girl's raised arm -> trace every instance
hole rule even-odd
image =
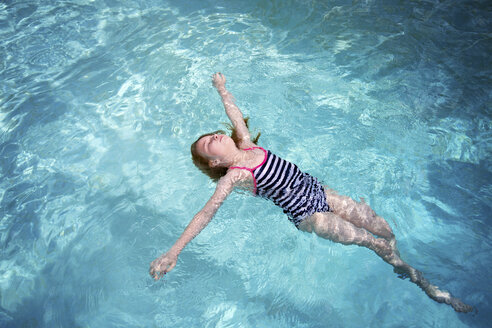
[[[195,215],[182,234],[168,252],[162,255],[151,263],[149,273],[155,280],[159,280],[162,276],[173,269],[176,264],[178,256],[184,247],[207,226],[223,202],[232,191],[236,182],[241,179],[241,174],[240,170],[231,170],[223,177],[219,181],[213,195],[203,208]]]
[[[221,73],[215,73],[213,76],[213,84],[217,90],[222,99],[223,104],[226,112],[236,131],[238,137],[240,141],[239,143],[241,148],[248,148],[254,146],[250,139],[250,134],[248,128],[245,123],[243,116],[240,110],[234,102],[234,99],[231,93],[227,90],[225,86],[226,80],[225,76]]]

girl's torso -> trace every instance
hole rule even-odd
[[[280,206],[289,217],[297,225],[305,218],[311,215],[315,212],[322,212],[329,211],[329,207],[327,203],[323,187],[318,180],[310,175],[299,170],[297,166],[260,147],[254,147],[243,150],[247,151],[257,152],[250,162],[256,166],[233,166],[228,169],[240,169],[250,172],[248,180],[253,184],[252,188],[254,194],[272,200],[276,205]],[[258,157],[258,149],[263,153],[263,158]]]

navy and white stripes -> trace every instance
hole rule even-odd
[[[303,219],[317,212],[327,212],[329,209],[323,187],[318,180],[310,175],[299,170],[297,166],[279,157],[268,151],[266,154],[266,159],[263,164],[252,171],[254,177],[256,181],[256,191],[257,195],[270,199],[277,205],[281,207],[291,220],[297,227]]]

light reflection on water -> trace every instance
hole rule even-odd
[[[484,2],[358,2],[273,1],[200,3],[79,1],[70,3],[0,3],[0,96],[1,162],[0,203],[2,258],[0,264],[1,326],[258,326],[287,327],[394,325],[485,326],[489,297],[491,177],[490,162],[490,11]],[[149,262],[172,245],[194,213],[199,210],[215,187],[191,165],[188,146],[202,133],[216,130],[227,119],[209,80],[214,71],[223,71],[240,108],[251,118],[252,128],[263,132],[259,143],[345,194],[366,199],[394,227],[403,257],[434,282],[479,308],[477,317],[456,315],[450,307],[432,302],[410,282],[397,279],[389,267],[367,250],[334,244],[297,231],[274,205],[239,193],[232,195],[209,226],[184,251],[175,270],[162,282],[153,284],[147,273]]]

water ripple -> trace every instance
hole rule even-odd
[[[403,256],[429,276],[479,304],[487,304],[490,290],[486,275],[491,247],[488,219],[491,201],[490,174],[490,51],[490,11],[485,2],[373,2],[260,1],[220,4],[148,1],[0,2],[0,177],[0,283],[1,323],[40,326],[192,326],[313,327],[317,326],[416,325],[445,322],[451,326],[478,325],[488,318],[462,319],[450,315],[447,307],[432,303],[408,282],[397,279],[389,267],[367,249],[340,245],[299,232],[288,223],[281,210],[261,199],[232,194],[208,227],[183,251],[176,268],[159,283],[151,282],[147,272],[150,261],[170,247],[199,208],[205,203],[215,187],[190,164],[188,146],[199,134],[217,129],[226,118],[210,82],[210,73],[224,71],[239,106],[262,133],[261,144],[317,176],[342,193],[364,198],[394,227]],[[414,310],[423,313],[419,318],[406,315]]]

